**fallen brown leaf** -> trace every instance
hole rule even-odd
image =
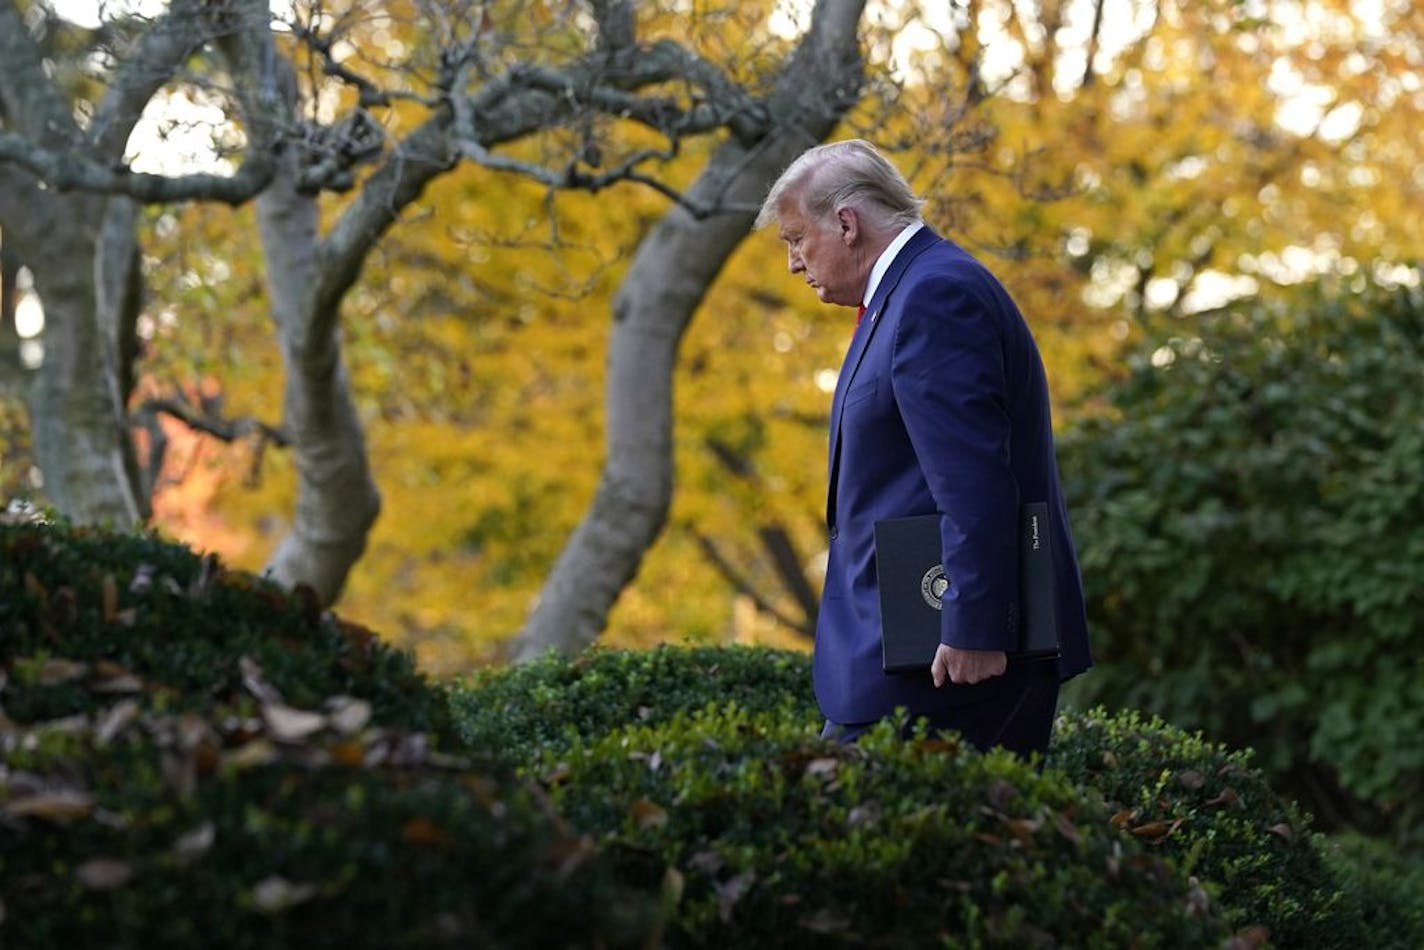
[[[51,789],[11,800],[5,807],[4,812],[12,817],[36,817],[63,824],[90,815],[96,806],[95,798],[86,792],[76,789]]]
[[[451,839],[447,832],[431,819],[423,816],[418,816],[406,822],[402,829],[401,836],[404,841],[413,844],[431,846],[441,846],[449,844]]]
[[[296,743],[303,741],[326,726],[326,717],[318,713],[298,709],[278,703],[270,703],[263,706],[261,712],[268,734],[279,742]]]
[[[328,722],[335,731],[344,736],[352,736],[364,729],[371,719],[372,713],[371,704],[364,700],[347,696],[337,696],[327,700],[325,705],[328,711]]]
[[[215,842],[215,826],[210,820],[179,837],[172,849],[175,858],[180,865],[188,865],[206,853]]]
[[[104,891],[112,890],[125,886],[132,880],[134,873],[132,866],[125,862],[115,859],[101,857],[88,860],[78,866],[75,873],[78,880],[87,890]]]
[[[87,674],[89,667],[87,663],[63,659],[54,658],[45,660],[41,662],[36,672],[36,682],[42,686],[55,686],[80,678]]]
[[[116,621],[119,610],[119,596],[117,582],[112,574],[105,574],[101,582],[101,599],[102,619],[107,625]]]
[[[662,807],[647,799],[640,798],[631,803],[629,810],[630,816],[638,827],[642,829],[666,826],[668,819],[667,812]]]
[[[273,875],[262,880],[253,889],[251,896],[254,906],[267,913],[278,913],[307,901],[316,895],[318,890],[315,885],[308,883],[293,883],[280,876]]]
[[[139,703],[132,699],[126,699],[117,703],[102,714],[94,728],[95,744],[100,747],[106,746],[136,719],[140,711]]]

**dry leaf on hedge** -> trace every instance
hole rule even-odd
[[[278,760],[280,756],[276,747],[270,742],[264,739],[255,739],[234,750],[225,753],[222,758],[223,767],[239,771],[269,764]]]
[[[119,598],[117,582],[112,574],[105,574],[101,582],[101,599],[102,619],[105,624],[113,623],[116,619],[119,611]]]
[[[1068,816],[1058,811],[1053,816],[1055,826],[1058,832],[1066,839],[1075,845],[1081,844],[1082,840],[1081,834]]]
[[[1268,829],[1271,833],[1275,834],[1286,840],[1292,840],[1295,834],[1293,829],[1287,823],[1279,823],[1272,826]]]
[[[145,563],[139,565],[129,586],[130,593],[141,596],[151,589],[154,571],[154,566]]]
[[[36,672],[36,682],[42,686],[56,686],[80,678],[87,674],[89,667],[87,663],[63,659],[47,659],[40,663]]]
[[[1005,819],[1005,824],[1010,834],[1020,842],[1028,842],[1032,840],[1035,834],[1042,826],[1042,821],[1038,819]]]
[[[210,821],[204,823],[197,828],[182,835],[175,843],[172,849],[175,858],[180,865],[187,865],[203,855],[209,850],[215,842],[215,825]]]
[[[1269,930],[1261,925],[1253,925],[1245,928],[1234,935],[1225,945],[1225,950],[1255,950],[1268,944],[1269,940]]]
[[[269,735],[280,742],[289,743],[301,742],[326,726],[326,717],[318,713],[298,709],[278,703],[268,703],[262,707],[261,713]]]
[[[1177,782],[1189,790],[1196,790],[1202,788],[1205,783],[1205,780],[1201,773],[1193,770],[1188,770],[1177,775]]]
[[[412,844],[432,846],[438,846],[448,845],[451,841],[450,837],[447,832],[431,819],[423,816],[418,816],[406,822],[402,828],[401,835],[402,840]]]
[[[838,770],[840,763],[836,758],[816,758],[806,766],[806,774],[826,779],[833,778]]]
[[[305,902],[316,896],[318,889],[315,885],[308,883],[293,883],[282,877],[274,875],[262,880],[254,887],[251,895],[253,903],[259,910],[269,913],[277,913]]]
[[[1216,806],[1225,807],[1233,805],[1239,802],[1239,794],[1232,788],[1228,786],[1223,789],[1219,794],[1205,803],[1208,806]]]
[[[130,671],[116,663],[106,660],[100,660],[95,663],[93,672],[97,680],[90,685],[90,691],[99,694],[137,693],[143,690],[143,681]]]
[[[5,807],[4,812],[11,817],[37,817],[60,823],[64,823],[90,815],[96,806],[94,796],[76,789],[52,789],[12,800]]]
[[[685,877],[675,868],[669,865],[665,871],[660,890],[665,903],[669,906],[675,907],[679,904],[683,895],[685,886]]]
[[[100,747],[106,746],[136,719],[140,710],[139,703],[132,699],[126,699],[117,703],[102,714],[94,728],[94,737],[96,745]]]
[[[662,807],[647,799],[640,798],[631,803],[629,810],[630,816],[638,827],[642,829],[666,826],[668,819],[667,812]]]
[[[729,922],[736,904],[749,892],[757,877],[754,871],[748,870],[731,878],[724,882],[715,883],[714,887],[718,898],[719,917],[724,923]]]
[[[1184,823],[1184,819],[1179,818],[1171,821],[1163,820],[1149,822],[1129,829],[1133,835],[1142,838],[1148,839],[1154,842],[1160,841],[1175,831]]]
[[[371,704],[364,700],[347,696],[336,696],[327,700],[325,705],[328,711],[328,721],[331,727],[341,735],[350,736],[360,732],[370,721],[372,713]]]
[[[696,853],[688,860],[688,867],[710,875],[714,875],[721,870],[725,862],[720,854],[712,850],[705,850]]]
[[[261,667],[249,657],[244,656],[239,659],[239,669],[244,687],[262,704],[283,703],[283,697],[277,689],[265,680]]]
[[[560,876],[570,874],[596,853],[596,847],[591,836],[584,835],[578,837],[568,836],[560,837],[547,846],[543,855],[543,863],[555,867]]]
[[[87,890],[102,891],[112,890],[125,886],[132,880],[134,873],[132,866],[120,860],[100,857],[88,860],[78,866],[75,873],[78,880]]]
[[[853,807],[848,814],[846,821],[847,827],[853,829],[873,825],[881,818],[881,809],[877,802],[871,801]]]
[[[803,916],[798,921],[799,926],[814,933],[829,935],[843,932],[849,928],[850,920],[843,912],[830,908],[821,908],[812,914]]]

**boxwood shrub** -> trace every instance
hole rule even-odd
[[[653,853],[676,869],[685,857],[680,835],[662,824],[703,820],[680,813],[710,808],[694,789],[698,774],[714,786],[757,773],[766,758],[836,757],[813,740],[819,720],[809,688],[809,659],[803,654],[736,648],[663,648],[646,652],[594,651],[574,661],[550,658],[521,667],[488,671],[461,683],[453,698],[458,730],[477,747],[499,747],[528,773],[543,778],[574,819],[639,853],[654,868]],[[1400,889],[1360,887],[1353,862],[1366,859],[1360,847],[1342,853],[1310,830],[1307,816],[1272,790],[1248,756],[1134,712],[1068,711],[1059,716],[1043,775],[1075,786],[1085,808],[1105,823],[1098,832],[1169,863],[1181,878],[1195,880],[1215,913],[1249,940],[1265,939],[1281,947],[1421,946]],[[669,770],[669,749],[683,749],[698,730],[712,760],[658,786],[652,772]],[[932,807],[936,801],[922,792],[939,784],[906,780],[906,807]],[[675,924],[683,942],[694,945],[709,904]],[[761,805],[750,821],[770,822],[780,807]],[[639,823],[651,823],[660,837],[651,844]],[[722,858],[718,878],[706,888],[730,880]],[[750,745],[738,738],[749,729],[759,737]],[[1362,866],[1360,880],[1380,876]],[[718,733],[719,717],[735,724]],[[1393,917],[1396,926],[1382,928],[1377,922]],[[919,768],[899,760],[888,768]]]
[[[734,702],[745,711],[778,710],[809,725],[820,721],[811,687],[809,659],[803,652],[744,647],[658,647],[643,652],[594,648],[572,660],[552,654],[520,666],[483,669],[457,684],[450,694],[457,729],[470,748],[497,754],[515,764],[526,762],[541,749],[565,747],[581,739],[594,739],[633,723],[652,725],[668,722],[680,712],[700,709],[711,703]]]
[[[659,881],[676,910],[666,935],[669,946],[1025,946],[1144,947],[1211,946],[1229,933],[1205,894],[1155,855],[1113,830],[1104,811],[1057,773],[1039,773],[1003,752],[985,757],[953,740],[901,741],[887,725],[849,748],[830,743],[777,710],[752,713],[730,704],[674,714],[665,723],[634,725],[538,758],[531,764],[574,825],[597,832],[633,876],[641,867],[650,886]]]
[[[658,942],[660,912],[655,894],[621,879],[616,862],[556,814],[539,788],[453,753],[446,697],[369,634],[314,611],[306,600],[157,540],[30,524],[0,526],[0,912],[0,944],[7,947],[540,946],[646,946]]]
[[[1058,718],[1048,760],[1078,783],[1098,791],[1113,814],[1112,822],[1174,860],[1181,871],[1207,881],[1228,919],[1239,926],[1262,926],[1277,946],[1303,947],[1376,945],[1362,942],[1364,924],[1359,903],[1343,892],[1343,877],[1328,865],[1322,853],[1325,841],[1309,830],[1309,817],[1271,789],[1246,752],[1234,751],[1133,711],[1108,716],[1102,709]]]
[[[261,680],[292,706],[310,708],[333,696],[353,696],[372,704],[375,720],[424,732],[443,742],[452,737],[448,703],[415,669],[409,655],[387,647],[370,631],[320,610],[310,590],[289,593],[263,578],[225,568],[214,555],[203,556],[152,535],[127,535],[101,530],[25,523],[0,526],[0,659],[26,687],[7,696],[4,704],[11,717],[28,720],[56,718],[83,710],[90,699],[83,676],[62,676],[52,658],[92,665],[90,675],[119,683],[132,676],[142,677],[141,702],[157,701],[166,709],[200,711],[217,703],[250,699],[243,669],[259,671]]]

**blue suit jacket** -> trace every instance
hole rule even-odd
[[[829,562],[817,627],[814,660],[815,691],[823,714],[834,723],[860,723],[883,718],[899,705],[919,715],[975,700],[977,687],[948,685],[936,691],[928,673],[883,673],[873,526],[880,519],[941,512],[943,564],[951,583],[942,610],[941,642],[962,648],[1009,650],[1015,645],[1018,590],[1018,514],[1021,503],[1047,501],[1055,567],[1061,649],[1057,671],[1065,679],[1091,666],[1080,576],[1057,474],[1045,372],[1035,343],[1018,309],[998,280],[968,253],[924,227],[899,252],[878,287],[852,339],[831,406],[828,506]]]

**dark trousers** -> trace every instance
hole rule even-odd
[[[1003,747],[1026,759],[1035,751],[1041,755],[1046,752],[1056,711],[1059,688],[1056,664],[1050,661],[1010,662],[1005,674],[972,686],[945,686],[957,692],[947,697],[951,701],[937,711],[911,716],[902,726],[902,734],[909,738],[919,720],[924,719],[930,732],[956,731],[982,752],[994,747]],[[826,720],[821,736],[844,743],[852,742],[877,723],[835,723]]]

